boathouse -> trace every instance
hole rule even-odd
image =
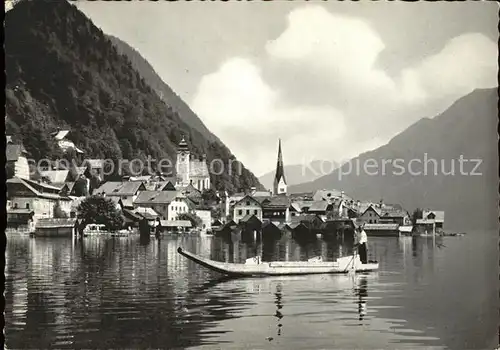
[[[368,236],[399,236],[399,224],[395,223],[385,223],[371,224],[367,223],[363,227]]]
[[[257,233],[261,233],[262,231],[262,222],[257,216],[249,214],[250,215],[247,215],[239,221],[238,225],[241,229],[242,231],[242,235],[246,236],[250,234],[253,238]]]
[[[273,222],[269,221],[265,221],[262,226],[262,235],[263,239],[268,240],[280,239],[282,235],[282,232],[279,227],[274,224]]]
[[[46,218],[44,219],[39,219],[35,226],[35,236],[40,237],[72,237],[74,233],[76,236],[77,222],[77,218],[57,218]]]
[[[162,232],[186,232],[193,227],[191,221],[187,220],[160,220],[159,230]]]
[[[11,208],[7,207],[7,223],[6,228],[8,229],[17,230],[21,232],[33,232],[34,228],[34,212],[32,209],[16,208]]]

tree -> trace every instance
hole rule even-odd
[[[412,218],[412,224],[415,225],[418,219],[422,219],[423,215],[423,212],[421,208],[417,208],[413,211]]]
[[[78,217],[85,225],[90,224],[103,224],[109,230],[115,230],[120,229],[123,225],[123,218],[120,211],[112,200],[99,195],[94,195],[83,200],[78,207]]]
[[[202,197],[204,201],[209,203],[212,202],[218,202],[219,199],[216,193],[213,189],[209,188],[211,189],[205,189],[202,193]]]
[[[221,208],[219,206],[215,206],[211,208],[211,215],[212,219],[217,220],[215,219],[219,219],[222,217]]]
[[[69,216],[62,210],[59,200],[55,205],[53,211],[54,209],[53,214],[54,218],[66,218]]]
[[[74,190],[75,196],[81,197],[85,197],[89,195],[89,193],[87,183],[87,178],[83,177],[85,176],[81,176],[75,181]]]
[[[200,217],[193,213],[181,213],[177,215],[177,220],[189,220],[191,223],[193,227],[198,227],[202,225],[202,220]]]

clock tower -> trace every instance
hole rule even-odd
[[[187,144],[183,136],[181,141],[178,146],[177,153],[176,170],[178,181],[187,186],[190,182],[190,152]]]

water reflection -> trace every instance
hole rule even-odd
[[[6,338],[8,348],[185,348],[189,347],[226,348],[245,344],[251,348],[266,348],[274,345],[283,348],[412,348],[442,345],[458,348],[468,336],[475,340],[470,347],[482,348],[495,325],[495,316],[488,318],[488,292],[482,288],[489,276],[485,256],[489,244],[478,245],[476,241],[447,241],[444,248],[438,248],[439,240],[426,239],[370,238],[369,243],[369,257],[381,261],[381,272],[348,276],[318,276],[229,279],[201,268],[176,253],[177,246],[220,261],[241,262],[259,253],[265,260],[304,260],[320,254],[325,260],[332,260],[352,250],[352,243],[317,239],[308,243],[285,240],[254,242],[229,242],[217,238],[180,236],[144,242],[137,238],[120,238],[110,239],[89,237],[81,240],[10,238],[6,252]],[[465,262],[460,258],[462,249],[475,258]],[[470,326],[470,319],[493,320]],[[475,307],[457,308],[472,302]]]
[[[368,294],[368,280],[367,276],[363,275],[362,274],[359,278],[358,282],[358,286],[356,289],[356,294],[358,297],[358,305],[359,321],[363,321],[363,320],[367,313],[367,308],[366,306]]]
[[[275,292],[276,301],[275,301],[277,309],[275,315],[278,321],[278,325],[277,335],[280,336],[281,334],[282,325],[281,321],[283,317],[281,310],[283,308],[282,299],[282,285],[279,283],[276,287],[276,294]]]

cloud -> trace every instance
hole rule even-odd
[[[278,138],[282,138],[284,148],[288,147],[288,159],[292,162],[298,162],[300,154],[325,154],[328,149],[328,144],[343,136],[345,129],[343,115],[331,106],[323,105],[304,105],[289,107],[283,105],[278,92],[266,84],[256,66],[249,60],[242,58],[233,58],[224,63],[217,71],[202,78],[192,105],[193,110],[201,116],[210,130],[220,137],[244,164],[249,164],[255,172],[264,172],[274,165]]]
[[[425,59],[415,67],[402,71],[403,99],[408,102],[422,102],[441,97],[450,97],[455,99],[468,93],[477,88],[491,88],[497,86],[497,77],[496,72],[498,68],[498,46],[481,33],[467,33],[450,40],[444,48],[438,53]]]
[[[240,159],[257,174],[274,168],[277,140],[282,137],[285,161],[289,164],[300,163],[305,159],[341,160],[379,146],[420,118],[432,116],[442,111],[458,98],[475,89],[496,86],[497,58],[497,45],[480,33],[467,33],[452,39],[438,52],[390,77],[377,63],[386,46],[376,31],[366,22],[353,17],[331,13],[319,5],[306,5],[290,12],[286,26],[280,35],[267,43],[263,56],[252,60],[240,57],[230,58],[215,72],[201,78],[192,106],[213,132],[219,136]]]

